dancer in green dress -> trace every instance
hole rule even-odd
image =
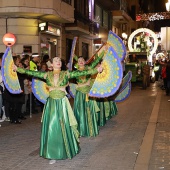
[[[43,72],[27,70],[14,66],[14,68],[17,72],[29,75],[46,80],[46,83],[49,89],[49,96],[44,107],[43,115],[42,120],[42,127],[40,147],[40,156],[45,158],[50,159],[50,164],[55,163],[57,159],[65,159],[74,157],[79,151],[79,143],[78,141],[79,137],[79,133],[77,130],[77,122],[74,116],[72,109],[68,100],[66,94],[65,88],[68,84],[69,79],[74,78],[80,76],[85,76],[93,74],[102,71],[102,68],[84,71],[75,71],[71,72],[67,71],[62,71],[61,68],[62,65],[60,57],[55,57],[52,64],[53,68],[53,71]]]
[[[114,100],[112,98],[112,100],[109,98],[94,98],[95,102],[96,101],[98,108],[99,106],[99,111],[97,115],[98,115],[97,118],[97,122],[98,126],[104,126],[106,124],[107,120],[111,119],[113,116],[117,115],[118,110],[117,107],[116,103],[112,101]],[[97,74],[93,75],[91,77],[91,86],[92,86],[94,82],[97,75]],[[100,64],[97,65],[100,66]]]
[[[113,116],[117,115],[118,110],[117,107],[116,103],[111,100],[108,99],[110,98],[98,98],[96,99],[95,99],[100,111],[99,111],[97,115],[98,115],[98,119],[97,120],[98,126],[104,126],[106,124],[107,120],[111,119]],[[96,76],[95,75],[91,76],[93,77],[92,81],[94,82]]]
[[[76,90],[76,94],[74,100],[74,112],[76,119],[78,123],[78,129],[80,133],[80,136],[93,137],[99,134],[99,130],[97,122],[97,112],[100,112],[95,99],[89,97],[88,94],[91,88],[91,76],[79,76],[81,77],[76,77],[77,86]],[[95,68],[97,65],[102,59],[104,55],[105,51],[102,51],[99,56],[96,56],[96,59],[92,62],[90,66],[87,66],[86,67],[84,58],[81,57],[77,59],[78,63],[78,70],[81,72],[86,70],[87,71]]]

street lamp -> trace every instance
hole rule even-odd
[[[123,42],[125,46],[127,45],[127,41],[126,40],[128,36],[126,33],[122,33]]]
[[[170,0],[167,0],[169,1],[164,5],[166,5],[166,9],[169,13],[170,11]]]

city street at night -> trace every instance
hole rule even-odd
[[[0,170],[170,170],[170,0],[151,0],[147,1],[141,0],[35,0],[24,1],[17,0],[0,0],[0,116]]]
[[[170,140],[170,105],[168,101],[170,97],[165,95],[165,91],[156,85],[156,83],[152,83],[149,88],[143,90],[140,84],[132,84],[132,91],[130,96],[126,101],[117,104],[118,110],[118,115],[109,120],[105,126],[100,128],[100,132],[98,136],[89,138],[81,137],[80,142],[81,152],[72,159],[58,160],[54,165],[49,165],[49,161],[39,156],[39,149],[41,125],[41,113],[33,114],[32,119],[27,115],[27,119],[22,121],[22,124],[17,125],[6,122],[1,122],[0,133],[0,158],[1,162],[0,169],[3,170],[76,170],[129,170],[155,170],[162,169],[169,170],[170,168],[169,144]]]

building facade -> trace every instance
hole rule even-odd
[[[1,0],[0,3],[1,8],[0,11],[0,25],[1,23],[0,32],[0,39],[2,39],[5,33],[13,33],[16,37],[16,42],[14,46],[12,46],[12,52],[19,55],[26,54],[39,53],[40,55],[49,54],[50,57],[59,56],[63,58],[68,62],[70,55],[73,38],[78,36],[75,52],[77,56],[82,56],[87,59],[93,55],[107,40],[109,30],[111,30],[121,37],[123,31],[129,35],[134,29],[140,28],[140,23],[135,23],[135,14],[139,7],[139,3],[138,0],[109,0],[105,1],[101,0],[47,0],[49,1],[41,0],[32,0],[26,1],[12,0],[14,1],[6,0]],[[6,48],[2,41],[0,41],[0,52],[4,52]]]
[[[5,33],[13,33],[16,37],[16,42],[14,46],[12,46],[12,52],[20,55],[24,53],[30,54],[39,52],[38,53],[43,55],[45,53],[49,53],[50,56],[53,57],[57,55],[62,56],[62,44],[63,24],[68,23],[74,22],[74,1],[64,0],[47,0],[49,1],[41,0],[31,0],[27,1],[23,0],[24,1],[14,0],[13,1],[7,0],[2,0],[0,3],[1,8],[0,11],[0,25],[1,23],[0,39],[2,39]],[[6,47],[1,40],[0,43],[0,51],[4,53]],[[47,24],[44,30],[40,27],[43,23]]]

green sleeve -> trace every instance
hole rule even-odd
[[[75,54],[74,57],[73,57],[75,61],[78,61],[78,58]]]
[[[38,78],[45,79],[45,74],[48,74],[46,72],[42,72],[36,71],[25,69],[18,67],[17,70],[17,72],[22,74],[26,74],[30,76],[31,76]]]
[[[81,76],[92,75],[98,73],[97,69],[91,69],[89,70],[81,71],[77,70],[75,71],[69,72],[69,78],[72,79],[70,78],[75,78]]]
[[[92,69],[97,66],[97,65],[102,59],[104,55],[105,51],[103,50],[97,58],[96,56],[96,58],[89,67]]]

